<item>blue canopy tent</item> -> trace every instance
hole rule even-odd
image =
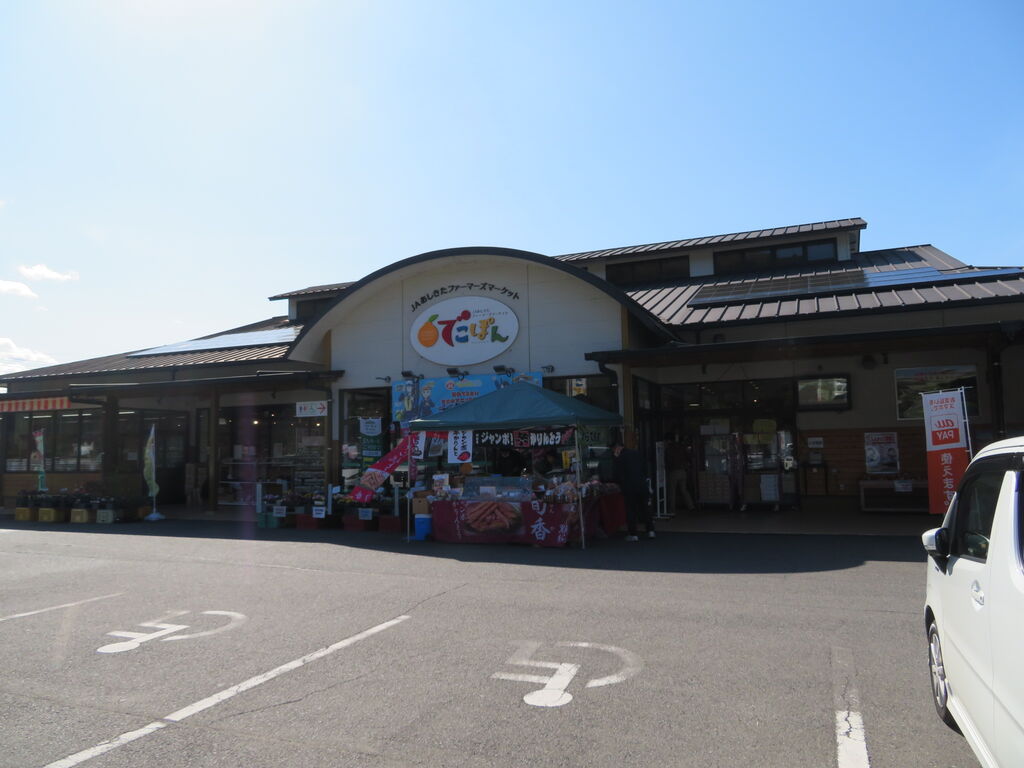
[[[578,430],[582,427],[621,425],[622,419],[620,415],[530,383],[521,381],[440,413],[410,421],[409,426],[412,431],[443,431],[481,429],[504,430],[557,427],[575,427],[576,466],[577,486],[581,486],[581,455]],[[584,519],[581,494],[577,494],[581,532],[581,543],[585,549]]]

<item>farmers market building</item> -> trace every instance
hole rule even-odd
[[[353,282],[314,286],[269,297],[288,309],[267,320],[180,343],[16,373],[0,377],[0,492],[8,509],[20,492],[44,482],[51,491],[78,488],[110,496],[141,497],[144,441],[155,425],[159,502],[207,508],[251,508],[263,484],[305,493],[351,482],[399,438],[402,422],[525,379],[622,414],[624,436],[643,452],[654,479],[658,455],[665,456],[661,476],[677,488],[670,500],[708,510],[754,506],[793,507],[842,499],[869,509],[924,509],[925,465],[920,392],[966,387],[974,447],[1024,430],[1024,403],[1004,395],[1024,374],[1021,343],[1024,273],[1019,267],[972,267],[928,244],[861,251],[862,219],[854,218],[550,257],[504,248],[461,248],[414,255]],[[607,443],[610,432],[588,435],[593,446]]]

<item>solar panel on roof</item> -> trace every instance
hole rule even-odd
[[[281,344],[290,344],[296,337],[301,329],[295,327],[239,333],[224,334],[210,338],[191,340],[131,353],[128,357],[135,357],[153,355],[242,347]]]
[[[786,297],[800,297],[878,289],[889,289],[915,285],[945,282],[966,278],[971,279],[1023,274],[1021,268],[1004,268],[955,273],[944,273],[930,266],[881,272],[858,270],[780,278],[754,279],[747,282],[724,284],[708,286],[699,290],[689,302],[689,306],[704,306],[740,303],[750,300],[761,300]]]

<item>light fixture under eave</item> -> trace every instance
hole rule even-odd
[[[461,379],[468,375],[469,375],[469,371],[460,369],[456,367],[449,367],[445,369],[449,376],[457,377]]]
[[[515,369],[511,367],[499,364],[493,366],[493,370],[499,375],[503,374],[511,377],[515,373]]]
[[[418,374],[414,373],[410,370],[403,370],[401,373],[402,377],[408,379],[420,379],[424,378],[423,374]]]
[[[554,372],[555,368],[553,365],[542,365],[541,368],[542,372],[550,374]]]
[[[374,377],[378,380],[380,380],[386,383],[390,383],[391,379],[390,375],[388,375],[381,377],[382,376]]]

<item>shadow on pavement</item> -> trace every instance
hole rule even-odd
[[[685,532],[658,532],[658,538],[631,543],[617,537],[588,542],[587,548],[542,548],[509,544],[451,544],[429,541],[406,541],[404,535],[378,532],[359,532],[340,530],[263,529],[248,521],[210,521],[166,520],[154,523],[139,522],[110,525],[41,524],[2,520],[0,527],[12,530],[205,539],[269,541],[334,545],[345,549],[444,559],[458,562],[641,572],[763,574],[813,572],[849,569],[871,561],[924,563],[926,558],[918,536],[883,536]]]

